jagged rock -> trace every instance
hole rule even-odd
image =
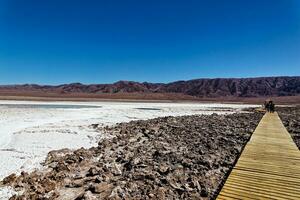
[[[112,200],[121,200],[123,196],[124,198],[125,196],[123,189],[119,186],[118,186],[114,188],[111,193],[109,197],[108,198]]]
[[[114,162],[113,167],[111,170],[113,174],[117,176],[122,174],[121,165],[115,163]]]
[[[97,196],[93,195],[90,191],[89,191],[85,192],[85,194],[83,195],[83,199],[86,200],[98,200]]]
[[[49,192],[54,190],[56,188],[56,184],[55,181],[48,179],[43,179],[41,182],[41,186],[44,190],[45,193],[49,193]]]
[[[166,192],[167,192],[165,188],[162,187],[158,188],[157,193],[157,195],[158,199],[163,200],[167,199],[166,198]]]
[[[95,176],[100,174],[99,168],[98,170],[96,167],[91,167],[88,172],[87,175],[88,176]]]
[[[104,183],[100,183],[98,184],[94,184],[90,186],[89,190],[94,193],[98,193],[98,194],[106,192],[104,193],[110,193],[113,187],[113,185],[111,184]]]
[[[81,187],[85,184],[84,179],[75,179],[77,180],[73,180],[70,184],[69,187],[73,187],[77,188]]]
[[[4,185],[8,184],[12,184],[16,179],[17,177],[15,173],[12,174],[3,179],[2,182]]]

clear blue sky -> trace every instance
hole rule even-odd
[[[300,75],[300,0],[294,0],[155,0],[17,0],[0,0],[0,84],[28,83],[55,84],[74,82],[93,83],[108,83],[120,80],[126,80],[160,82],[167,82],[175,80],[184,80],[205,77],[243,77],[289,75]]]

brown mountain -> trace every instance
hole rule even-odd
[[[300,95],[300,76],[296,76],[294,77],[270,77],[248,78],[227,78],[205,79],[198,79],[186,81],[180,81],[169,83],[150,83],[144,82],[142,83],[130,81],[121,81],[111,84],[94,84],[86,85],[79,83],[66,84],[55,86],[30,84],[20,85],[12,85],[0,86],[0,94],[14,94],[21,93],[40,94],[47,93],[71,95],[78,94],[91,94],[95,95],[104,94],[143,94],[147,95],[152,94],[175,94],[201,98],[239,97],[255,97],[278,96],[296,96]]]

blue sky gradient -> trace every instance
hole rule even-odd
[[[253,0],[249,1],[239,0],[153,0],[149,1],[133,0],[113,0],[107,1],[97,0],[0,0],[0,84],[30,83],[47,84],[57,84],[74,82],[91,83],[109,83],[121,80],[127,80],[157,82],[168,82],[176,80],[184,80],[205,77],[211,78],[218,77],[243,77],[266,76],[300,75],[300,0]]]

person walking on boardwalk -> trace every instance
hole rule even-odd
[[[266,100],[264,103],[264,111],[265,109],[268,113],[268,103],[270,103]]]
[[[264,103],[264,107],[267,112],[273,113],[275,110],[275,105],[273,101],[269,99],[267,99]]]
[[[269,109],[272,114],[275,110],[275,105],[272,100],[271,102],[270,100],[269,105]]]
[[[270,112],[270,100],[266,100],[264,104],[265,108],[266,111],[269,112]]]

